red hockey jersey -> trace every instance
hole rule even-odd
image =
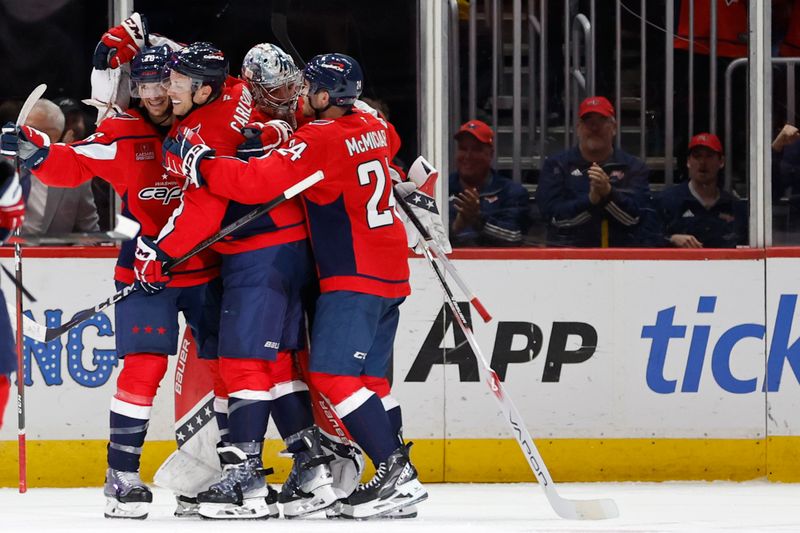
[[[110,117],[101,122],[95,134],[81,141],[67,145],[58,143],[52,145],[48,156],[39,168],[32,172],[45,184],[62,187],[74,187],[97,176],[109,182],[122,200],[122,214],[138,221],[141,225],[140,235],[155,238],[180,202],[182,183],[177,179],[168,175],[162,167],[162,133],[136,110],[131,109],[124,113]],[[180,287],[197,285],[214,278],[218,274],[219,256],[208,249],[175,268],[170,286]],[[133,265],[136,239],[122,244],[115,272],[115,280],[128,284],[134,282]]]
[[[747,0],[726,0],[717,2],[717,52],[720,57],[746,57],[748,48],[748,33]],[[711,21],[710,14],[710,0],[694,0],[694,29],[695,53],[706,55],[710,54]],[[681,4],[677,35],[674,40],[674,47],[678,49],[689,50],[689,0],[683,0]]]
[[[231,158],[212,158],[201,162],[200,169],[212,192],[239,201],[268,201],[302,179],[319,170],[324,170],[325,179],[304,192],[302,197],[322,291],[348,290],[386,297],[400,297],[410,294],[406,235],[403,225],[395,211],[388,162],[394,154],[389,132],[384,121],[366,113],[354,112],[334,120],[318,120],[301,127],[286,144],[268,156],[245,163]]]
[[[211,193],[208,189],[188,189],[184,194],[182,203],[176,210],[159,237],[159,245],[169,256],[176,257],[188,252],[194,245],[217,232],[220,228],[234,221],[255,208],[251,205],[244,206],[230,203],[228,199]],[[245,139],[240,130],[253,119],[252,98],[244,82],[229,78],[221,95],[214,101],[196,109],[182,120],[173,125],[170,136],[177,135],[178,128],[189,128],[206,144],[216,150],[217,155],[232,156],[236,154],[237,148]],[[299,240],[307,238],[303,212],[299,204],[286,203],[266,216],[215,244],[212,248],[223,254],[233,254]],[[167,169],[171,175],[180,176],[178,169]],[[254,204],[259,202],[243,199],[239,204]]]

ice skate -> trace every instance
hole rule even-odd
[[[153,499],[152,492],[142,481],[138,472],[127,472],[108,468],[106,474],[104,492],[107,501],[104,514],[105,518],[118,518],[141,519],[147,518],[149,506]]]
[[[427,492],[418,479],[417,472],[411,463],[408,454],[409,444],[399,448],[384,462],[379,465],[374,476],[368,483],[360,485],[353,494],[342,502],[342,517],[359,520],[384,517],[402,508],[406,508],[427,499]]]
[[[199,505],[198,512],[201,517],[213,519],[258,519],[275,518],[279,516],[275,491],[269,487],[265,480],[265,475],[272,473],[271,469],[264,470],[261,463],[259,443],[247,443],[239,447],[231,446],[220,448],[219,453],[224,464],[221,481],[211,485],[208,490],[198,494],[197,499]],[[245,453],[242,448],[253,448],[246,451],[253,453]]]
[[[173,516],[182,518],[199,516],[198,509],[199,511],[199,505],[196,497],[191,497],[178,494],[175,495],[176,501],[176,508]]]
[[[333,505],[337,501],[338,497],[333,487],[333,479],[329,465],[334,457],[326,453],[321,444],[321,436],[318,428],[312,427],[303,430],[287,439],[287,445],[301,440],[306,448],[293,454],[293,466],[288,478],[282,487],[279,497],[279,501],[283,506],[284,517],[288,519],[302,517],[325,509]]]

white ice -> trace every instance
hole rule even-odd
[[[0,489],[0,532],[116,532],[135,531],[139,533],[161,532],[176,533],[186,531],[233,533],[240,531],[275,532],[339,532],[346,533],[373,532],[389,533],[398,532],[578,532],[591,531],[650,532],[765,531],[800,532],[800,484],[780,484],[764,482],[671,483],[614,483],[558,484],[559,493],[568,498],[614,498],[620,508],[621,518],[595,522],[562,520],[555,516],[538,486],[530,484],[427,484],[431,498],[421,504],[419,519],[375,522],[329,521],[322,518],[299,521],[276,520],[236,522],[173,518],[173,497],[166,490],[156,489],[149,517],[146,521],[103,519],[104,499],[99,488],[65,489],[31,489],[24,495],[13,489]]]

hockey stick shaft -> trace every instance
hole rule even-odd
[[[273,33],[283,48],[290,54],[297,64],[300,69],[304,68],[306,64],[302,57],[294,46],[288,35],[288,13],[290,0],[273,0],[273,6],[271,18],[271,26]]]
[[[26,443],[25,398],[25,378],[23,325],[23,298],[22,267],[22,252],[21,247],[18,243],[14,245],[16,298],[16,331],[17,369],[16,373],[17,383],[18,440],[19,486],[19,492],[24,494],[27,490],[27,466]],[[47,87],[45,84],[40,84],[30,93],[23,105],[16,121],[16,127],[23,125],[35,104],[45,92]],[[16,171],[19,176],[19,158],[16,157]],[[17,228],[17,234],[21,231]]]
[[[164,268],[167,271],[181,264],[237,230],[247,225],[323,179],[324,175],[322,171],[317,171],[286,190],[278,196],[266,203],[259,206],[210,237],[195,246],[183,256],[166,261]],[[31,337],[42,342],[48,342],[62,335],[71,329],[94,315],[115,304],[138,289],[137,283],[125,287],[107,299],[93,307],[78,312],[73,319],[57,327],[48,328],[31,321],[26,325]]]
[[[489,387],[500,405],[503,414],[537,481],[544,491],[553,509],[560,517],[570,519],[606,519],[618,516],[618,510],[613,500],[566,500],[558,494],[553,480],[519,412],[511,399],[506,393],[499,378],[489,364],[477,342],[466,318],[454,299],[453,293],[425,242],[423,252],[434,272],[444,292],[448,305],[452,312],[455,320],[464,334],[478,362],[478,367],[481,378]]]
[[[16,312],[17,328],[16,327],[17,384],[18,443],[19,483],[19,492],[24,494],[27,490],[27,475],[25,401],[25,375],[23,330],[21,326],[23,319],[22,268],[21,246],[17,243],[14,248],[15,255]]]
[[[453,264],[449,259],[425,226],[421,222],[405,200],[397,195],[395,195],[396,200],[416,229],[427,244],[433,251],[437,258],[440,259],[445,268],[455,281],[461,291],[465,295],[484,321],[488,323],[493,318],[479,299],[470,289],[464,281]]]

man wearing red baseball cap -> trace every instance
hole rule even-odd
[[[491,166],[494,155],[494,133],[491,127],[479,120],[470,120],[462,125],[454,136],[457,143],[456,158],[456,171],[449,176],[449,194],[450,238],[453,246],[473,246],[477,245],[500,246],[520,245],[529,224],[529,203],[527,190],[519,184],[497,173]]]
[[[563,246],[592,247],[641,246],[642,242],[640,234],[641,215],[649,197],[648,169],[640,159],[614,147],[614,138],[617,132],[614,106],[603,96],[590,96],[580,104],[575,130],[578,141],[577,146],[546,158],[541,171],[537,191],[537,200],[542,215],[548,222],[548,243]]]
[[[662,222],[663,233],[669,245],[681,248],[730,248],[747,243],[747,204],[719,187],[719,172],[724,166],[724,156],[722,144],[716,135],[709,133],[700,133],[691,138],[688,147],[689,152],[687,160],[688,180],[664,190],[658,198],[658,209]]]

